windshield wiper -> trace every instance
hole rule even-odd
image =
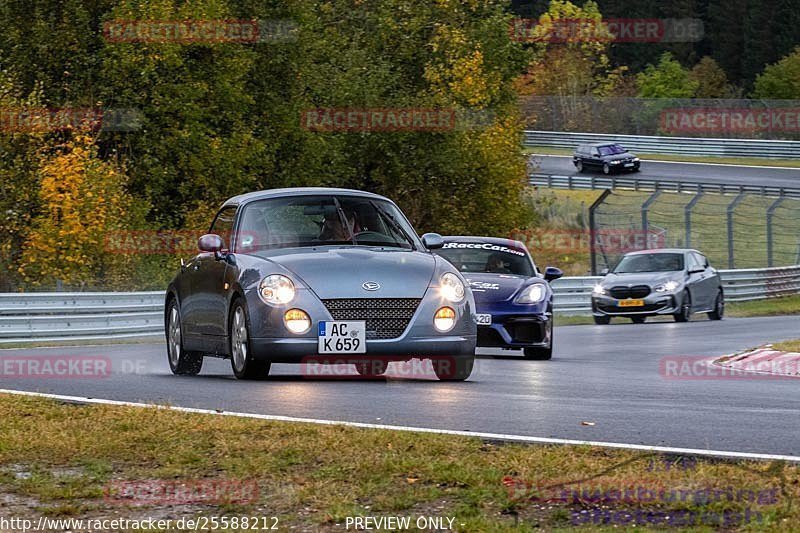
[[[374,202],[370,200],[369,202],[379,215],[387,222],[410,244],[412,251],[416,251],[416,247],[413,240],[411,238],[399,223],[398,224],[392,215],[384,211]]]

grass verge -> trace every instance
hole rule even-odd
[[[279,530],[344,531],[349,516],[392,516],[453,518],[451,529],[459,531],[500,531],[571,530],[583,522],[599,529],[588,517],[597,512],[612,518],[605,528],[612,530],[630,513],[648,529],[653,516],[661,517],[661,525],[677,525],[676,517],[717,528],[706,521],[728,519],[726,529],[791,531],[800,519],[800,512],[794,502],[800,494],[800,467],[779,462],[733,462],[586,447],[499,445],[473,438],[269,421],[136,408],[66,404],[46,399],[0,395],[0,489],[5,515],[34,518],[41,515],[90,519],[201,516],[277,516]],[[167,506],[157,486],[196,485],[200,482],[239,483],[257,487],[246,500],[184,503],[173,491]],[[150,491],[115,492],[122,483],[148,480]],[[126,505],[126,498],[135,498],[139,505]],[[665,490],[654,498],[646,491]],[[622,497],[620,487],[634,490]]]
[[[775,343],[773,344],[773,348],[780,351],[789,352],[800,353],[800,338],[795,340],[791,340]]]
[[[695,156],[681,155],[655,154],[637,153],[641,159],[646,160],[699,163],[722,164],[726,164],[744,166],[768,166],[794,168],[800,168],[800,161],[793,159],[779,159],[736,157]],[[525,147],[522,152],[526,154],[549,155],[573,155],[574,150],[542,146]]]

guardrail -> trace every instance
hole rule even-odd
[[[618,142],[631,151],[650,154],[670,154],[702,156],[754,157],[767,158],[800,158],[800,141],[706,138],[624,135],[579,133],[529,130],[524,132],[524,146],[543,146],[573,149],[579,144],[601,142]]]
[[[648,192],[659,190],[663,192],[682,193],[697,193],[738,194],[742,193],[770,197],[782,197],[800,199],[800,188],[753,185],[737,185],[683,181],[676,179],[664,179],[640,178],[635,175],[607,176],[568,176],[534,173],[529,175],[528,183],[532,185],[563,189],[591,189],[630,190]]]
[[[162,337],[164,328],[163,308],[164,292],[101,293],[24,293],[0,294],[0,344],[97,340],[108,340],[143,337]],[[800,293],[800,266],[757,269],[720,270],[727,302],[737,302],[763,299]],[[586,315],[591,311],[590,298],[592,289],[602,277],[564,277],[553,282],[556,313],[567,315]]]

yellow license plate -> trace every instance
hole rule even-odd
[[[640,307],[645,305],[644,300],[638,299],[629,299],[625,300],[619,300],[619,307]]]

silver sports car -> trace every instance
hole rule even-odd
[[[449,263],[429,251],[444,245],[441,236],[431,233],[419,237],[398,207],[383,196],[354,190],[318,188],[264,190],[226,200],[212,222],[209,232],[198,240],[199,254],[183,265],[167,289],[165,323],[170,367],[175,374],[198,374],[205,356],[229,358],[236,378],[264,378],[269,372],[271,363],[338,362],[354,363],[360,375],[382,375],[390,361],[430,359],[438,379],[465,380],[472,371],[476,338],[473,297],[460,273]]]

